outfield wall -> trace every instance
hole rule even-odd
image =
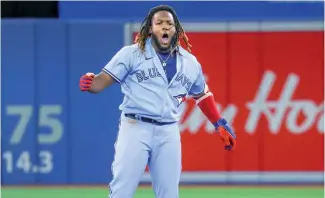
[[[183,167],[182,183],[255,183],[324,183],[324,104],[324,40],[323,21],[302,21],[274,22],[263,22],[209,23],[189,23],[183,24],[193,46],[192,51],[201,63],[209,84],[225,117],[232,123],[238,135],[238,149],[232,153],[224,152],[216,133],[191,100],[185,103],[186,110],[180,123],[182,131]],[[1,113],[2,182],[6,185],[29,184],[107,184],[111,178],[110,166],[114,155],[114,144],[116,137],[120,112],[118,107],[123,97],[117,84],[97,95],[86,94],[79,91],[78,84],[80,75],[89,71],[98,72],[123,45],[131,43],[140,24],[102,21],[36,20],[2,20]],[[145,173],[142,182],[150,182],[150,177]]]

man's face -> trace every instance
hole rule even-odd
[[[172,14],[167,11],[159,11],[154,14],[154,15],[152,19],[152,26],[151,28],[152,38],[157,48],[161,51],[165,51],[170,50],[171,46],[172,43],[175,42],[176,34],[176,32],[174,20]]]

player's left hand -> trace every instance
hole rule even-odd
[[[234,150],[236,145],[236,135],[234,131],[231,128],[225,119],[221,118],[221,119],[217,121],[214,125],[216,129],[219,133],[220,137],[222,141],[223,143],[224,141],[225,147],[223,147],[227,150]]]

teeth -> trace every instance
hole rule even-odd
[[[162,38],[162,42],[165,43],[169,42],[168,41],[168,38]]]

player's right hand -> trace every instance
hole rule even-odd
[[[81,77],[79,82],[79,86],[81,91],[88,91],[90,89],[93,79],[95,76],[95,74],[93,73],[88,73],[82,76]]]

